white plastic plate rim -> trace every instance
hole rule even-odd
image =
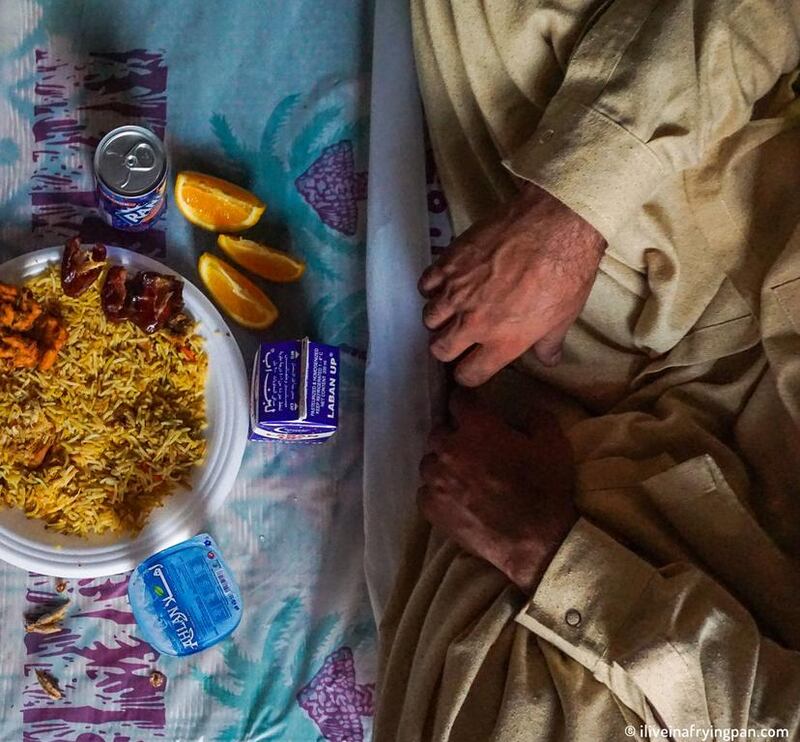
[[[209,363],[206,393],[208,451],[204,463],[194,472],[191,491],[174,492],[166,499],[164,507],[153,510],[143,531],[135,538],[108,536],[86,540],[49,532],[40,521],[26,519],[19,511],[0,507],[0,559],[21,568],[47,575],[66,577],[98,577],[129,571],[150,555],[192,536],[205,527],[207,518],[221,506],[233,487],[246,447],[249,410],[247,376],[241,352],[224,319],[203,293],[180,275],[184,283],[184,299],[187,310],[198,323],[198,330],[205,340]],[[60,264],[62,247],[52,247],[25,254],[0,265],[0,281],[19,282],[39,274],[51,264]],[[108,247],[109,262],[124,265],[137,270],[152,270],[179,276],[175,271],[153,259],[120,247]]]

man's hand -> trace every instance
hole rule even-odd
[[[490,562],[526,593],[533,594],[550,562],[577,519],[572,493],[574,478],[570,447],[553,416],[545,412],[537,412],[531,436],[510,429],[501,419],[458,392],[450,403],[456,426],[454,430],[443,428],[434,431],[430,438],[431,452],[424,457],[420,467],[423,483],[417,496],[423,516],[469,552]]]
[[[424,325],[435,332],[431,340],[431,353],[442,362],[452,361],[474,345],[478,345],[458,365],[455,374],[458,382],[466,386],[480,385],[532,346],[540,361],[548,365],[559,363],[563,338],[582,309],[590,292],[605,245],[604,239],[593,227],[559,201],[533,184],[527,184],[513,200],[503,206],[490,218],[474,225],[455,241],[446,254],[424,272],[419,283],[420,292],[428,299],[423,315]]]

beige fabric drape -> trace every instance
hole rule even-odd
[[[589,220],[605,235],[610,245],[585,310],[568,336],[562,365],[547,370],[527,355],[487,386],[483,393],[519,424],[527,406],[547,402],[560,410],[578,461],[578,504],[582,515],[531,600],[490,567],[419,523],[382,628],[384,652],[376,740],[622,740],[626,725],[643,723],[681,729],[734,728],[785,728],[800,739],[800,150],[794,71],[800,55],[800,2],[653,0],[412,0],[418,71],[439,170],[458,232],[515,192],[521,179],[536,181]]]

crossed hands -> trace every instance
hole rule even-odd
[[[587,301],[605,245],[602,236],[568,207],[531,183],[487,220],[474,224],[421,277],[418,288],[427,300],[422,319],[431,332],[431,353],[444,363],[458,359],[454,378],[464,386],[478,386],[531,347],[542,364],[558,364],[564,337]],[[574,479],[570,446],[552,415],[541,410],[530,422],[527,433],[518,432],[461,391],[451,398],[452,425],[436,429],[430,434],[429,451],[420,464],[422,483],[417,496],[422,515],[466,550],[492,564],[525,592],[532,595],[552,559],[578,517],[572,497]]]

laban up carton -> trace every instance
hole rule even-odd
[[[251,403],[250,440],[322,441],[333,435],[337,428],[340,378],[340,355],[337,347],[314,342],[306,339],[262,344],[255,357],[251,387]]]

